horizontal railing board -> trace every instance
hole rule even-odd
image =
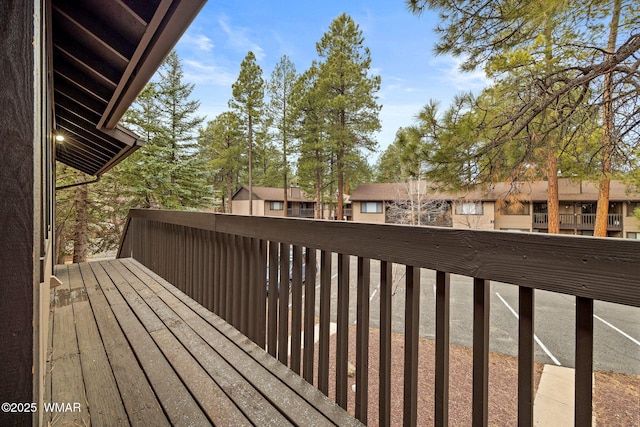
[[[131,210],[130,217],[134,219],[149,220],[291,244],[436,270],[456,274],[515,284],[528,287],[633,306],[640,306],[640,242],[622,239],[583,237],[543,234],[412,226],[246,216],[179,211]]]

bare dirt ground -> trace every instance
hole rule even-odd
[[[627,427],[640,426],[640,376],[611,373],[596,372],[594,391],[594,413],[598,426],[616,426]],[[490,354],[489,391],[489,426],[517,426],[517,358],[495,353]],[[449,424],[457,426],[471,426],[472,377],[472,352],[470,348],[450,346],[450,371]],[[417,423],[421,426],[433,426],[435,342],[421,338],[419,348],[418,414]],[[392,334],[392,358],[391,375],[392,387],[391,410],[391,426],[402,425],[403,399],[403,374],[404,336],[400,334]],[[369,392],[368,425],[373,426],[379,425],[378,414],[379,333],[377,329],[371,329],[369,340]],[[330,370],[329,397],[335,399],[335,334],[330,339]],[[348,410],[352,415],[355,411],[355,395],[352,388],[355,384],[355,375],[349,378]],[[355,366],[355,346],[356,328],[352,325],[349,332],[350,339],[349,362]],[[544,365],[536,362],[534,369],[535,373],[535,389],[537,389]]]

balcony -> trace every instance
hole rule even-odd
[[[561,230],[594,230],[596,214],[560,214],[559,217]],[[607,229],[611,231],[622,231],[622,214],[608,214]],[[548,213],[533,213],[533,229],[544,229],[548,228]]]
[[[401,419],[405,425],[417,425],[420,417],[432,417],[437,425],[447,425],[449,413],[451,275],[469,277],[472,293],[473,364],[472,397],[468,410],[475,425],[489,425],[489,344],[490,281],[512,284],[519,298],[517,385],[517,423],[524,426],[533,426],[535,289],[575,297],[575,425],[590,425],[592,417],[594,301],[605,301],[640,308],[640,295],[637,290],[640,273],[640,245],[637,241],[582,239],[565,236],[435,228],[239,216],[185,212],[133,210],[118,255],[131,258],[160,277],[209,310],[230,331],[237,330],[242,335],[234,335],[239,344],[245,337],[271,356],[331,398],[343,409],[351,408],[356,418],[366,424],[374,416],[379,425],[391,425],[392,402],[399,392],[392,388],[391,363],[395,357],[403,358]],[[418,381],[424,381],[418,367],[420,315],[427,312],[435,313],[435,370],[433,380],[433,407],[418,409]],[[394,290],[394,264],[403,270],[401,307],[392,297]],[[370,365],[375,356],[369,352],[370,330],[375,323],[379,345],[376,367]],[[291,292],[266,292],[266,282],[273,283],[291,282]],[[379,293],[379,314],[372,316],[370,292],[375,281]],[[403,328],[403,345],[392,350],[392,328]],[[420,288],[434,288],[432,305],[427,307]],[[355,388],[349,387],[349,360],[355,361]],[[368,386],[374,375],[379,382],[379,392],[371,397]],[[424,269],[433,273],[428,282],[421,277]],[[336,328],[336,336],[330,339],[331,324]],[[140,300],[148,299],[146,291],[138,293]],[[355,271],[351,268],[350,258],[356,259]]]
[[[521,235],[465,230],[451,230],[269,218],[253,218],[184,212],[132,211],[120,255],[134,258],[58,267],[56,273],[65,284],[54,291],[47,402],[77,402],[84,410],[57,414],[47,422],[108,424],[116,420],[133,423],[144,421],[159,425],[258,424],[308,424],[357,425],[343,409],[350,408],[360,421],[389,425],[397,395],[391,385],[391,360],[400,356],[404,361],[402,418],[407,425],[415,425],[430,413],[445,426],[448,414],[450,274],[466,274],[473,282],[473,401],[469,408],[476,426],[488,424],[488,389],[489,283],[484,277],[515,283],[519,296],[518,420],[521,425],[532,425],[534,288],[576,296],[576,425],[583,425],[592,415],[593,300],[610,301],[638,308],[637,282],[639,254],[637,242],[574,239],[570,237]],[[418,318],[426,311],[436,313],[434,392],[435,409],[417,406],[417,382],[426,380],[418,362]],[[402,307],[392,297],[393,263],[400,264],[405,273]],[[420,289],[432,287],[420,275],[420,267],[434,270],[434,304],[430,309]],[[397,327],[398,314],[403,312],[404,345],[392,351],[391,329]],[[270,283],[292,280],[292,293],[266,292],[267,274]],[[379,278],[379,317],[371,314],[370,286]],[[349,387],[347,360],[356,360],[355,391]],[[379,378],[380,392],[371,396],[367,387],[374,375]],[[369,354],[369,339],[378,337],[380,342],[380,354]],[[355,281],[348,261],[352,253],[357,260]],[[337,323],[337,338],[330,338],[330,323]],[[378,332],[366,333],[374,323]],[[342,409],[323,396],[330,395]],[[331,284],[335,266],[337,283]],[[357,281],[355,294],[348,288]]]
[[[288,208],[287,211],[287,215],[288,217],[297,218],[314,218],[315,214],[315,210],[312,208]]]

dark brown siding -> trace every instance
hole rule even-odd
[[[4,53],[0,66],[0,186],[0,305],[0,402],[33,402],[33,340],[34,282],[39,281],[37,266],[40,248],[35,246],[34,211],[34,97],[33,77],[34,69],[33,26],[34,0],[3,0],[0,4],[0,14],[4,23],[0,27],[0,51]],[[0,425],[31,425],[31,414],[26,413],[22,415],[0,412]]]

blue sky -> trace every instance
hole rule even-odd
[[[327,31],[332,20],[342,13],[350,15],[363,31],[365,45],[371,50],[372,72],[383,79],[378,102],[383,106],[380,115],[382,130],[376,135],[380,152],[392,142],[399,127],[413,124],[416,113],[431,99],[439,100],[443,109],[449,105],[455,94],[469,90],[477,92],[486,85],[483,73],[463,74],[458,72],[459,60],[451,57],[436,57],[432,54],[436,36],[433,30],[437,17],[429,11],[418,17],[409,13],[403,0],[332,0],[312,1],[209,0],[176,47],[184,68],[185,80],[195,84],[193,97],[201,101],[201,112],[209,121],[228,109],[227,103],[231,96],[231,86],[238,77],[241,62],[250,49],[254,52],[263,71],[265,80],[269,78],[274,66],[284,54],[289,56],[299,73],[307,69],[317,57],[315,45]],[[372,163],[378,158],[376,154],[370,157]]]

